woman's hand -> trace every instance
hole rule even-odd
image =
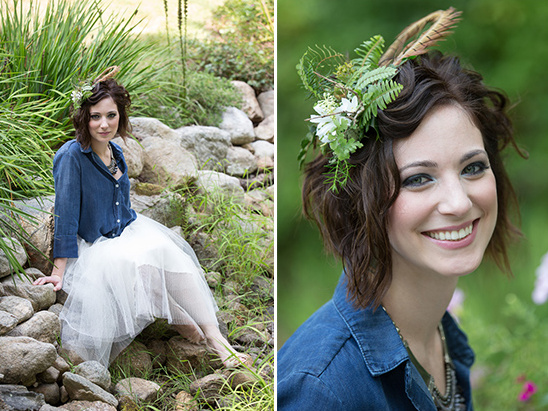
[[[54,266],[51,275],[39,278],[32,283],[35,285],[42,285],[48,283],[52,283],[54,286],[54,291],[58,291],[62,288],[63,282],[63,277],[66,266],[68,259],[66,258],[56,258],[54,261]]]
[[[44,277],[39,278],[32,283],[35,285],[43,285],[47,283],[50,283],[54,285],[54,291],[58,291],[62,288],[63,278],[57,275],[53,274],[52,275]]]

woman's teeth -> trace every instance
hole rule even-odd
[[[471,234],[473,229],[473,224],[471,224],[467,227],[459,230],[452,231],[448,231],[426,232],[429,237],[439,240],[450,241],[456,241],[461,240]]]

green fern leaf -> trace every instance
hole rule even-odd
[[[365,92],[366,87],[376,82],[386,80],[390,80],[396,75],[397,71],[396,67],[390,66],[382,66],[384,67],[379,67],[373,70],[368,70],[365,68],[358,71],[355,75],[355,77],[358,77],[354,88]]]
[[[302,57],[296,67],[304,87],[313,95],[319,99],[323,98],[323,94],[333,90],[336,81],[333,77],[334,74],[341,65],[345,63],[345,57],[341,54],[326,46],[316,46],[316,48],[309,48]]]
[[[384,40],[382,36],[378,35],[371,37],[371,39],[363,42],[362,45],[355,49],[355,51],[359,58],[353,61],[357,66],[362,67],[377,67],[380,59],[383,53],[384,45]]]
[[[394,101],[403,88],[402,85],[392,80],[379,82],[372,85],[368,88],[368,92],[364,97],[364,101],[367,97],[368,104],[365,105],[363,117],[363,123],[364,125],[370,121],[372,117],[376,117],[379,109],[384,110],[388,104]]]

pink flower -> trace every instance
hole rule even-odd
[[[523,402],[527,402],[531,397],[537,391],[537,387],[534,383],[530,381],[526,381],[523,385],[522,391],[521,392],[518,398],[519,401]]]

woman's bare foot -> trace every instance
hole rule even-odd
[[[217,327],[214,326],[210,327],[202,327],[206,337],[208,346],[219,356],[225,367],[232,368],[244,365],[248,367],[252,366],[253,361],[251,356],[248,354],[238,352],[233,349],[230,344],[222,335]]]

